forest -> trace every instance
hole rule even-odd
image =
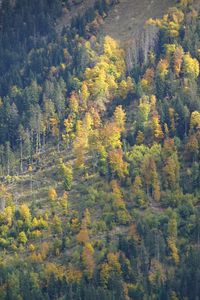
[[[160,18],[149,18],[144,27],[158,31],[156,43],[148,52],[148,60],[144,56],[143,48],[139,50],[139,61],[133,61],[131,70],[127,67],[126,52],[122,45],[110,36],[102,36],[101,28],[110,12],[118,5],[118,0],[98,0],[80,14],[73,16],[59,33],[58,26],[63,11],[73,12],[83,1],[39,0],[3,0],[0,9],[0,299],[5,300],[181,300],[200,300],[200,64],[200,13],[193,0],[180,0]]]

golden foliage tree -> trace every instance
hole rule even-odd
[[[127,174],[128,176],[128,164],[123,159],[123,153],[122,149],[116,149],[111,151],[110,151],[108,155],[109,157],[109,161],[112,173],[116,175],[120,178],[124,178]]]
[[[117,106],[114,112],[114,121],[121,130],[122,131],[126,130],[125,129],[126,115],[126,114],[121,105],[119,106]]]

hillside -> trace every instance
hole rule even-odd
[[[151,1],[147,0],[142,1],[138,0],[133,1],[125,0],[121,0],[115,7],[106,19],[103,28],[103,35],[109,35],[114,38],[122,42],[122,45],[127,40],[134,38],[138,31],[142,31],[141,30],[145,24],[146,20],[150,18],[157,18],[161,17],[167,10],[171,6],[175,5],[176,1],[174,0],[162,0],[164,1],[156,0]]]
[[[199,249],[200,219],[200,101],[199,77],[200,71],[200,33],[199,2],[187,0],[175,1],[110,1],[78,1],[42,0],[35,2],[28,0],[5,1],[0,12],[0,75],[0,296],[2,300],[143,300],[198,300],[200,293],[200,253]]]

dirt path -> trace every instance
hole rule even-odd
[[[166,12],[168,7],[173,6],[176,2],[176,0],[120,0],[120,3],[110,12],[108,17],[105,20],[105,24],[103,25],[102,32],[103,35],[109,35],[118,40],[122,42],[134,37],[137,32],[144,26],[146,20],[152,17],[160,17]]]

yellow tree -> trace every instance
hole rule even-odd
[[[106,36],[104,42],[104,55],[109,58],[109,59],[112,63],[114,60],[115,64],[115,65],[119,74],[118,76],[125,74],[126,67],[125,64],[124,55],[124,50],[120,48],[118,42],[110,37],[108,36]]]
[[[112,180],[111,183],[112,192],[114,199],[114,207],[118,209],[124,209],[126,208],[125,205],[123,198],[122,191],[121,193],[120,187],[117,181],[116,180]]]
[[[153,135],[156,141],[162,140],[164,136],[160,123],[160,121],[159,117],[157,113],[154,113],[154,114],[152,118],[151,125],[153,133]]]
[[[192,112],[190,120],[190,131],[197,130],[199,130],[200,128],[200,112],[196,111],[195,111],[193,112]]]
[[[123,100],[127,95],[128,90],[127,86],[127,82],[124,80],[123,80],[119,83],[118,87],[118,91],[119,95]]]
[[[51,187],[50,189],[49,187],[48,196],[49,200],[51,201],[55,201],[57,198],[57,193],[55,189]]]
[[[167,59],[161,59],[158,64],[157,67],[157,71],[160,77],[163,79],[165,78],[169,71],[169,63]]]
[[[145,73],[141,81],[141,86],[144,92],[148,93],[152,92],[153,88],[153,82],[155,73],[153,68],[148,68]]]
[[[132,192],[133,200],[138,204],[141,206],[145,204],[145,194],[143,190],[143,188],[142,181],[140,176],[136,176],[132,187]]]
[[[125,77],[125,67],[124,52],[119,46],[117,42],[110,37],[106,35],[104,43],[104,51],[102,55],[95,59],[95,66],[91,68],[87,68],[84,74],[85,80],[82,86],[82,94],[85,94],[85,98],[92,97],[96,100],[95,102],[100,110],[105,110],[105,103],[113,99],[114,95],[118,94],[117,93],[118,87],[118,82],[122,76]],[[128,89],[133,89],[132,83],[130,78],[125,81],[125,80],[121,82],[123,93],[126,96]]]
[[[86,222],[83,219],[82,223],[81,228],[77,236],[76,237],[76,238],[79,243],[83,243],[84,244],[89,242],[89,236]]]
[[[91,114],[93,119],[93,123],[94,129],[96,129],[100,127],[101,123],[101,118],[99,113],[93,106],[90,111]]]
[[[51,117],[53,118],[50,118],[51,131],[53,136],[56,137],[60,136],[59,135],[59,126],[58,128],[59,123],[58,119],[55,117]]]
[[[77,121],[77,125],[76,136],[74,140],[73,147],[76,159],[76,166],[79,168],[83,168],[85,164],[85,155],[88,149],[88,134],[86,126],[84,125],[82,121]]]
[[[174,52],[173,62],[174,66],[173,65],[174,69],[174,72],[176,76],[179,76],[181,69],[183,60],[184,52],[181,46],[179,46],[179,48],[178,46]]]
[[[81,280],[83,275],[81,271],[82,270],[80,270],[75,267],[71,265],[67,268],[65,275],[66,273],[66,279],[67,283],[68,283],[72,284],[77,283],[75,284],[80,283]]]
[[[91,221],[90,218],[90,214],[88,209],[86,209],[84,213],[84,217],[82,220],[81,228],[77,236],[76,237],[77,241],[83,245],[82,258],[82,259],[85,269],[86,276],[90,279],[92,278],[94,271],[95,266],[94,257],[93,258],[94,251],[93,247],[90,242],[88,230],[87,226],[88,227],[89,226]]]
[[[84,219],[87,226],[90,226],[91,224],[91,216],[88,208],[86,208],[84,212]]]
[[[84,117],[83,121],[77,121],[77,126],[76,135],[74,140],[73,147],[76,158],[76,166],[83,169],[85,165],[85,158],[86,154],[89,149],[89,138],[92,133],[93,129],[94,122],[93,121],[93,116],[88,112],[87,112]]]
[[[110,151],[108,155],[109,157],[109,161],[112,173],[120,178],[124,178],[127,174],[128,176],[128,164],[123,159],[123,153],[122,149],[115,149],[111,151]]]
[[[81,227],[81,228],[76,238],[79,243],[81,243],[85,244],[89,242],[89,238],[88,227],[91,223],[91,219],[89,210],[87,208],[84,212],[84,216],[82,220]]]
[[[189,5],[191,5],[193,2],[193,0],[181,0],[179,1],[181,5],[181,6],[186,7]]]
[[[121,130],[117,125],[115,122],[109,123],[108,121],[101,130],[100,128],[100,139],[102,140],[103,144],[106,148],[110,148],[112,149],[116,148],[121,147]]]
[[[137,134],[136,139],[136,143],[137,145],[141,145],[144,141],[144,133],[142,131],[138,131]]]
[[[78,112],[79,105],[79,101],[78,96],[76,92],[72,92],[72,93],[69,99],[69,104],[70,112],[73,114],[77,114]]]
[[[199,76],[199,63],[197,59],[195,58],[193,59],[190,54],[191,53],[187,53],[184,55],[183,62],[183,69],[185,76],[190,76],[196,78]]]
[[[28,240],[26,235],[24,231],[23,231],[19,233],[18,238],[19,243],[24,244],[26,244]]]
[[[147,96],[143,97],[140,100],[138,108],[138,122],[139,127],[145,128],[148,124],[151,108],[150,102],[149,101],[149,97],[145,97]]]
[[[173,8],[169,9],[168,13],[164,15],[165,16],[161,19],[157,19],[153,20],[152,18],[147,21],[147,24],[151,25],[155,25],[163,29],[163,30],[167,36],[172,37],[178,37],[182,22],[183,22],[184,18],[184,13],[176,7],[171,7]]]
[[[126,130],[125,129],[126,115],[126,114],[121,105],[117,106],[114,112],[114,121],[121,130],[122,131]]]
[[[65,191],[62,196],[60,200],[60,203],[63,209],[65,209],[67,212],[67,210],[69,206],[68,195],[69,194]]]
[[[29,207],[28,208],[27,204],[22,204],[19,209],[20,214],[24,221],[28,224],[30,224],[31,220],[31,215]]]
[[[135,83],[131,77],[129,76],[128,76],[126,81],[127,85],[127,88],[128,92],[134,92],[135,90]]]
[[[83,81],[81,89],[81,95],[83,103],[83,108],[86,109],[87,107],[87,102],[90,95],[86,81]]]
[[[92,279],[94,272],[95,267],[94,254],[94,249],[90,242],[89,242],[85,244],[83,249],[82,256],[83,263],[85,267],[86,277],[87,275],[88,279]]]
[[[119,262],[119,254],[117,253],[108,253],[107,258],[107,262],[106,262],[101,265],[100,277],[101,281],[105,288],[108,285],[109,279],[113,277],[114,274],[119,275],[122,273],[121,266]]]
[[[65,131],[66,133],[61,135],[63,139],[67,144],[68,145],[74,138],[74,119],[70,114],[67,119],[64,120]]]

